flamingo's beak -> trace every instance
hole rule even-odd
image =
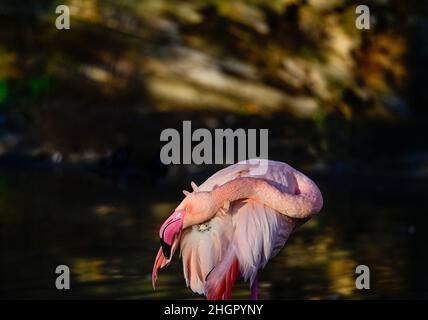
[[[176,237],[181,231],[183,226],[183,222],[185,211],[183,210],[178,210],[173,213],[163,224],[160,229],[160,238],[161,246],[163,254],[166,259],[170,259],[171,253],[171,248]]]

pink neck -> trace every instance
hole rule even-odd
[[[257,183],[258,179],[250,178],[238,178],[222,185],[211,192],[217,204],[222,205],[223,203],[228,201],[231,202],[238,200],[247,198],[252,199],[256,194],[254,188]]]
[[[228,182],[212,191],[213,198],[220,207],[227,201],[231,202],[242,199],[251,199],[267,206],[283,214],[293,218],[306,218],[320,211],[323,204],[323,200],[320,192],[317,186],[308,178],[302,174],[296,176],[298,186],[300,193],[294,195],[282,192],[273,186],[266,180],[259,178],[252,178],[248,177],[240,178]]]

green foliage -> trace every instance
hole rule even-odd
[[[319,110],[314,114],[313,119],[318,130],[322,131],[323,130],[325,126],[326,112],[322,110]]]
[[[48,75],[44,75],[40,77],[33,77],[33,78],[29,80],[29,84],[31,92],[32,97],[36,98],[40,96],[40,94],[49,90],[51,86],[51,79]]]
[[[9,93],[8,84],[6,80],[0,80],[0,106],[7,100],[8,94]]]

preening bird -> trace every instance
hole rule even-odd
[[[291,233],[299,226],[321,210],[323,203],[321,192],[315,183],[305,175],[285,163],[267,160],[254,159],[243,161],[220,170],[198,187],[192,182],[193,193],[184,191],[186,196],[173,213],[162,225],[159,232],[161,244],[154,265],[152,275],[152,283],[154,289],[158,271],[170,262],[175,251],[179,248],[182,256],[184,276],[187,286],[197,293],[203,294],[209,299],[230,299],[232,288],[239,275],[250,283],[252,299],[258,299],[258,272],[281,250]]]

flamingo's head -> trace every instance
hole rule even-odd
[[[181,231],[186,228],[195,225],[200,224],[209,220],[215,215],[218,210],[218,207],[210,192],[194,192],[192,193],[187,193],[185,198],[172,214],[162,225],[159,232],[161,245],[155,260],[152,275],[152,284],[154,289],[157,278],[158,269],[164,267],[169,264],[174,253],[178,246],[181,235]]]
[[[166,259],[169,259],[171,255],[171,249],[175,240],[177,240],[182,230],[190,226],[202,223],[210,219],[214,216],[218,209],[210,192],[194,192],[188,194],[181,204],[176,208],[174,212],[162,225],[159,232],[162,251]]]

